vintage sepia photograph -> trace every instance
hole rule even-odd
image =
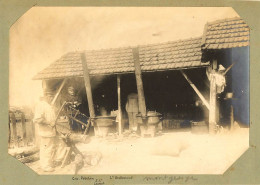
[[[249,147],[249,47],[250,28],[244,19],[232,7],[33,7],[20,17],[9,30],[9,51],[9,128],[8,153],[39,175],[55,174],[95,174],[223,174]]]

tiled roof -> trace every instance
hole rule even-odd
[[[201,48],[201,37],[197,38],[189,39],[171,42],[139,46],[139,56],[141,68],[142,71],[163,71],[175,69],[180,68],[192,68],[197,67],[208,66],[210,62],[202,63],[201,60],[202,55]],[[105,49],[101,50],[87,51],[82,51],[85,52],[87,64],[91,75],[101,75],[127,73],[133,73],[135,69],[134,68],[134,63],[133,59],[132,48],[128,47],[128,48]],[[37,74],[33,79],[40,79],[61,78],[68,77],[83,76],[83,71],[80,56],[82,52],[72,52],[65,55]]]
[[[205,26],[204,31],[202,39],[202,49],[216,49],[233,48],[238,47],[249,46],[249,27],[241,18],[237,17],[236,18],[232,18],[228,19],[220,20],[214,22],[208,23]]]

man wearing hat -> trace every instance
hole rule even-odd
[[[62,93],[61,99],[61,103],[59,104],[63,104],[64,100],[65,101],[71,104],[72,107],[78,110],[80,109],[80,106],[82,102],[82,100],[78,93],[79,93],[78,90],[76,90],[75,86],[71,84],[69,84]],[[72,120],[71,121],[71,126],[72,130],[79,131],[81,130],[81,125],[79,125],[76,121]]]
[[[42,170],[46,172],[50,172],[54,171],[53,164],[52,165],[53,156],[55,148],[55,135],[56,137],[55,119],[56,119],[54,110],[52,106],[51,107],[51,102],[53,98],[53,92],[49,89],[45,89],[44,92],[44,97],[42,97],[40,102],[36,105],[35,110],[34,123],[38,124],[40,140],[40,162]]]
[[[81,99],[81,98],[78,94],[78,93],[76,89],[73,85],[69,85],[67,88],[67,93],[63,93],[63,99],[68,102],[69,102],[76,106],[80,105],[82,100]]]

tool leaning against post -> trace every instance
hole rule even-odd
[[[83,158],[84,160],[84,156],[75,145],[75,144],[70,137],[71,135],[71,133],[63,133],[57,130],[56,126],[57,122],[58,119],[62,111],[66,105],[69,105],[69,103],[65,101],[59,110],[55,120],[55,124],[54,126],[57,134],[63,141],[67,146],[65,156],[63,160],[62,161],[61,168],[65,167],[70,161],[70,159],[72,152],[74,152],[76,156],[75,157],[75,174],[77,174],[77,171],[81,168],[83,167],[84,163]],[[76,119],[76,116],[73,117],[67,114],[66,114],[69,118],[73,119],[86,127],[86,129],[84,133],[86,133],[89,127],[90,123],[90,119],[88,119],[88,123],[87,124],[82,122],[82,121]]]

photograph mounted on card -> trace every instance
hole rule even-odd
[[[125,174],[223,174],[249,147],[249,25],[232,7],[33,7],[15,22],[10,29],[9,96],[9,130],[8,153],[38,174],[90,175]]]

